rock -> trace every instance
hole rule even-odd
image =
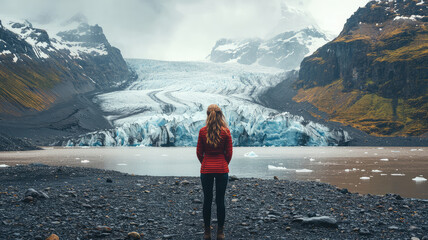
[[[184,180],[179,183],[182,185],[187,185],[191,183],[187,180]]]
[[[36,235],[38,236],[35,236],[35,240],[43,240],[43,239],[40,235]]]
[[[421,240],[428,240],[428,235],[424,236],[423,236]]]
[[[31,196],[27,196],[21,201],[28,203],[33,201],[35,199]]]
[[[86,208],[92,208],[92,206],[88,204],[84,203],[81,205]]]
[[[273,180],[278,180],[280,179],[276,176],[272,177],[275,179]]]
[[[346,188],[342,188],[344,189],[340,189],[340,191],[342,194],[346,194],[349,193],[348,189]]]
[[[195,203],[200,204],[203,202],[199,199],[193,199],[192,202]]]
[[[39,198],[41,198],[48,199],[49,197],[45,192],[41,191],[39,191]]]
[[[47,240],[59,240],[59,238],[56,234],[52,234],[47,238],[45,239]]]
[[[291,227],[287,226],[285,230],[287,231],[291,231]]]
[[[240,179],[237,177],[237,176],[233,175],[229,177],[229,181],[236,181]]]
[[[388,229],[393,230],[399,230],[399,227],[398,227],[394,225],[390,226],[389,225]]]
[[[403,198],[401,196],[397,194],[395,197],[397,200],[403,200]]]
[[[166,235],[163,235],[163,239],[171,239],[177,235],[174,234],[170,234]]]
[[[421,240],[417,237],[411,237],[411,240]]]
[[[112,228],[111,228],[107,226],[104,226],[100,225],[96,227],[97,230],[105,233],[110,233],[112,232]]]
[[[136,239],[141,239],[141,235],[139,233],[135,232],[129,232],[127,236],[127,239],[138,240]]]
[[[295,220],[292,221],[297,222],[301,222],[303,226],[304,225],[313,225],[317,226],[326,227],[337,228],[338,226],[337,221],[335,218],[327,216],[321,216],[319,217],[300,218],[293,219]]]
[[[32,188],[31,188],[27,189],[27,190],[24,195],[26,196],[24,197],[30,196],[34,198],[38,198],[40,196],[39,192],[38,192],[34,189]]]
[[[370,235],[371,233],[368,229],[364,228],[360,228],[362,229],[359,229],[359,234],[362,235]]]
[[[112,183],[113,182],[111,178],[107,178],[106,181],[108,183]]]

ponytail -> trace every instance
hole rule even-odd
[[[220,142],[220,136],[222,128],[227,128],[227,124],[226,123],[225,118],[221,110],[217,105],[213,104],[208,107],[207,112],[207,118],[206,122],[207,132],[207,143],[215,147],[217,147]]]

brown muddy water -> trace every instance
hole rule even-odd
[[[346,188],[352,192],[378,194],[395,193],[405,197],[421,198],[428,199],[428,148],[414,147],[235,147],[233,157],[229,166],[230,174],[239,177],[249,177],[270,179],[276,176],[282,179],[326,182],[342,188]],[[150,147],[86,147],[58,148],[54,147],[39,151],[11,152],[0,152],[0,167],[14,166],[18,164],[41,163],[58,166],[81,166],[115,170],[131,174],[161,176],[199,176],[200,164],[196,157],[195,148],[189,147],[160,148]]]

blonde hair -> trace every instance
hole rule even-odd
[[[219,106],[215,104],[212,104],[208,106],[207,113],[206,125],[207,129],[207,143],[214,146],[215,147],[217,147],[220,142],[220,136],[222,128],[227,128],[227,124],[224,116]]]

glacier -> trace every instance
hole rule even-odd
[[[269,88],[279,83],[286,77],[287,73],[280,69],[254,65],[249,66],[235,63],[187,62],[176,62],[141,59],[127,59],[127,64],[138,74],[139,78],[129,85],[126,89],[97,95],[93,101],[99,105],[105,114],[105,118],[111,122],[115,128],[93,132],[62,142],[66,146],[196,146],[199,130],[205,123],[207,106],[213,103],[217,104],[222,108],[230,128],[234,146],[316,146],[339,145],[347,142],[351,139],[347,132],[340,129],[331,129],[321,124],[306,120],[302,117],[268,108],[260,104],[258,97]]]

